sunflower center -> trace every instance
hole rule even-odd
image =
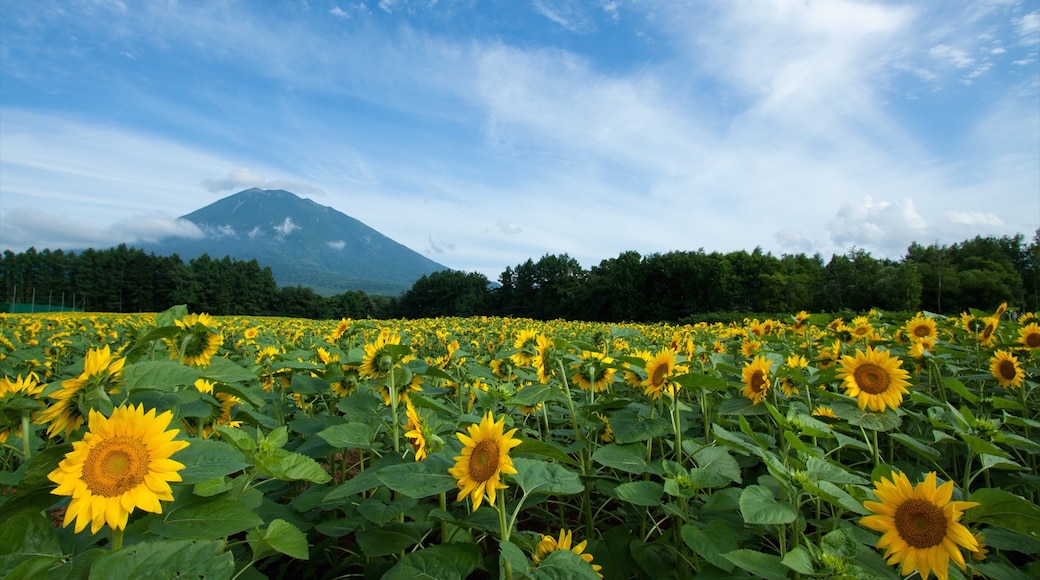
[[[761,392],[765,390],[765,379],[764,374],[761,370],[757,370],[751,375],[749,383],[751,390],[755,392]]]
[[[926,325],[921,325],[915,326],[913,333],[916,337],[921,338],[928,337],[931,333],[930,328]]]
[[[144,443],[136,438],[125,436],[117,436],[106,439],[90,450],[83,466],[83,480],[94,495],[109,497],[116,497],[143,483],[149,468],[150,455]]]
[[[886,392],[889,386],[890,382],[888,373],[882,368],[876,364],[872,363],[866,363],[856,368],[854,372],[854,376],[857,386],[863,391],[869,394],[880,394]]]
[[[656,387],[657,386],[661,386],[665,381],[665,377],[669,370],[668,365],[662,364],[656,367],[653,372],[651,379],[651,384]]]
[[[499,450],[497,444],[491,440],[483,440],[476,444],[470,457],[469,466],[472,479],[479,482],[484,482],[488,480],[498,471],[499,455]]]
[[[924,499],[909,499],[901,504],[896,510],[894,517],[894,523],[899,536],[913,548],[925,549],[940,545],[946,537],[947,531],[947,520],[943,511],[940,507]]]
[[[1027,334],[1024,341],[1027,347],[1031,349],[1036,348],[1040,348],[1040,333],[1035,332]]]
[[[998,366],[998,371],[1001,377],[1005,380],[1014,380],[1017,375],[1017,370],[1013,362],[1008,360],[1001,360]]]

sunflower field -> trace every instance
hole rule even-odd
[[[208,316],[179,306],[158,314],[0,314],[0,578],[438,578],[903,578],[1040,578],[1040,389],[1040,324],[1034,314],[970,311],[953,318],[922,312],[903,320],[876,311],[848,320],[801,312],[784,320],[746,320],[741,324],[617,325],[484,317],[410,320],[329,320]]]

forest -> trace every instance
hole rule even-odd
[[[270,270],[254,260],[215,259],[205,255],[184,262],[178,255],[159,256],[123,245],[111,249],[71,252],[29,249],[17,254],[7,250],[0,259],[0,310],[8,311],[11,304],[32,303],[41,310],[61,305],[79,310],[110,312],[157,312],[175,304],[186,304],[191,311],[220,315],[241,314],[315,318],[411,318],[485,315],[606,322],[679,322],[740,316],[750,313],[833,312],[862,312],[872,308],[909,312],[920,310],[954,315],[971,308],[992,309],[1003,301],[1022,311],[1040,311],[1040,228],[1028,244],[1022,236],[978,237],[949,245],[912,243],[901,260],[879,259],[858,248],[825,261],[821,255],[785,254],[778,257],[760,250],[731,252],[679,251],[643,255],[629,250],[587,269],[567,254],[549,254],[505,269],[494,283],[481,273],[446,270],[423,276],[400,296],[378,296],[355,290],[327,297],[301,286],[279,288]]]

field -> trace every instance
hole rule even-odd
[[[612,325],[505,318],[447,318],[385,321],[212,317],[177,307],[158,314],[0,314],[0,489],[0,576],[15,578],[205,577],[526,578],[898,578],[903,576],[1040,578],[1040,416],[1037,405],[1040,328],[1034,315],[972,311],[954,319],[922,313],[900,321],[875,311],[849,320],[806,314],[727,325]]]

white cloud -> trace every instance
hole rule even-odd
[[[594,30],[594,24],[585,12],[582,3],[571,0],[534,0],[533,7],[536,12],[570,32],[586,33]],[[603,10],[609,10],[605,4]]]
[[[929,53],[932,57],[946,64],[951,65],[957,68],[968,68],[976,61],[964,50],[944,44],[940,44],[932,48]]]
[[[156,242],[165,237],[182,237],[200,240],[205,234],[194,224],[188,221],[157,214],[136,215],[103,225],[25,207],[18,207],[0,214],[0,228],[3,232],[0,249],[20,252],[30,247],[73,250],[91,247],[98,248],[112,247],[122,243],[131,244]]]
[[[859,201],[849,201],[842,204],[833,220],[827,226],[833,240],[840,246],[855,246],[879,252],[884,255],[897,255],[913,241],[920,240],[920,236],[926,232],[927,224],[917,211],[913,199],[906,198],[894,203],[885,201],[875,202],[869,196]]]
[[[495,223],[498,230],[507,235],[514,236],[522,232],[523,230],[521,227],[510,223],[504,220],[500,220]]]
[[[346,243],[344,240],[336,240],[334,241],[326,241],[326,245],[335,250],[344,250]]]
[[[329,13],[334,16],[342,18],[349,18],[349,14],[338,6],[335,6],[329,10]]]
[[[258,225],[251,230],[246,234],[250,239],[254,239],[258,236],[262,236],[263,232],[262,228]]]
[[[208,178],[200,182],[203,188],[213,193],[218,193],[231,190],[240,190],[255,187],[266,189],[281,189],[304,195],[324,195],[324,191],[319,187],[303,181],[284,179],[275,179],[269,180],[262,175],[254,172],[247,168],[237,168],[228,172],[225,177],[217,179]]]
[[[959,226],[967,226],[972,227],[983,226],[987,228],[1004,226],[1004,222],[996,215],[988,212],[974,211],[961,211],[951,210],[946,212],[945,217],[953,224]]]
[[[1040,11],[1034,10],[1034,11],[1012,21],[1015,26],[1020,37],[1021,42],[1026,45],[1040,44]]]
[[[431,235],[428,239],[428,247],[427,251],[432,253],[441,254],[447,252],[454,251],[456,247],[455,244],[442,240],[434,239]]]
[[[294,222],[291,217],[287,216],[281,224],[273,227],[274,231],[281,237],[287,236],[294,231],[301,229],[301,227]]]

